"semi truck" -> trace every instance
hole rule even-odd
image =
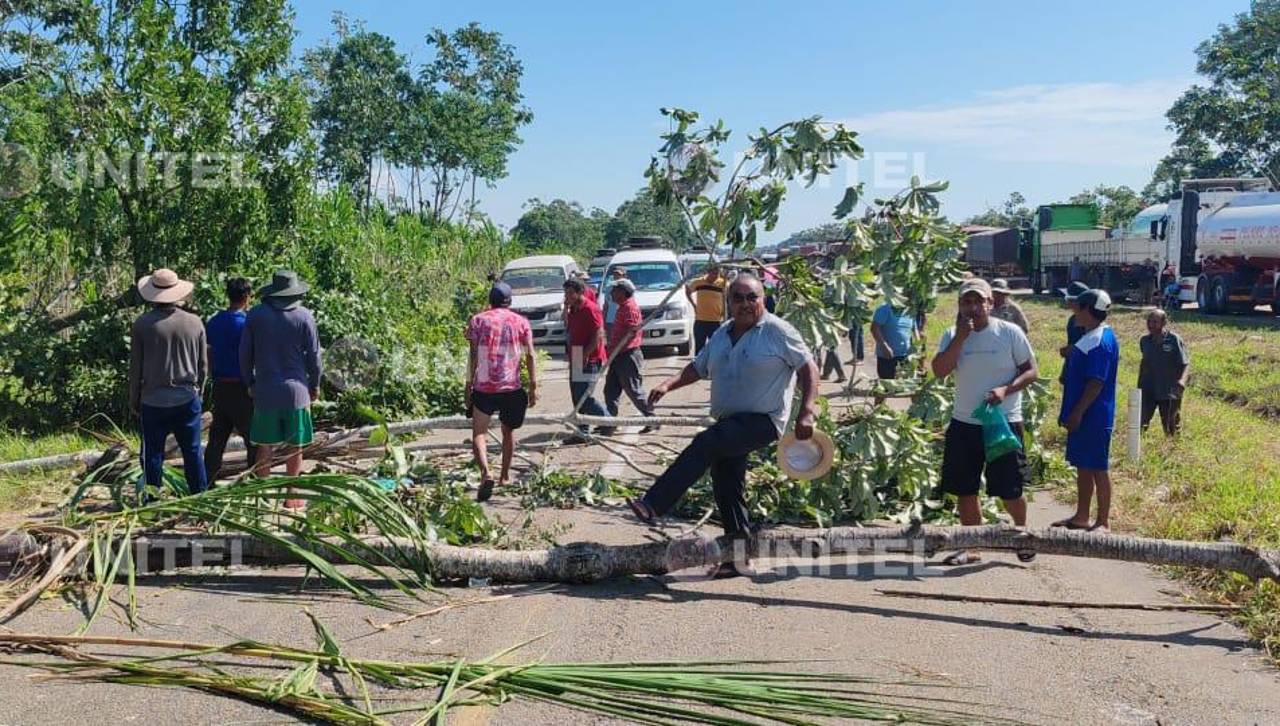
[[[1101,224],[1099,209],[1095,204],[1050,204],[1038,207],[1031,226],[1023,228],[1021,256],[1026,266],[1035,292],[1065,288],[1072,281],[1079,280],[1094,288],[1105,289],[1115,297],[1143,303],[1151,301],[1158,288],[1159,274],[1165,263],[1165,245],[1150,235],[1150,223],[1165,218],[1165,205],[1157,205],[1143,209],[1128,226],[1112,230]]]
[[[1178,303],[1195,302],[1201,310],[1212,314],[1251,309],[1259,305],[1269,305],[1274,313],[1280,314],[1280,196],[1264,178],[1185,180],[1168,204],[1166,214],[1151,227],[1149,237],[1165,246],[1167,260],[1179,282]]]

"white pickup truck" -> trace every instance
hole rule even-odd
[[[608,308],[613,305],[610,299],[610,281],[613,269],[619,267],[626,268],[627,276],[636,286],[636,301],[646,319],[674,288],[674,293],[655,317],[644,328],[644,347],[674,346],[680,355],[686,355],[691,351],[692,342],[693,310],[682,288],[683,276],[679,259],[671,250],[660,248],[621,249],[611,260],[601,283],[600,298],[605,304],[606,321],[610,316]]]

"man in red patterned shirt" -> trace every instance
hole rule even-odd
[[[514,430],[522,426],[527,408],[536,404],[537,390],[532,334],[528,320],[510,309],[512,290],[506,283],[496,282],[489,292],[490,309],[473,316],[466,328],[470,351],[466,385],[466,408],[473,419],[472,434],[473,453],[480,469],[482,481],[476,501],[486,501],[492,494],[494,485],[487,459],[486,439],[492,415],[498,413],[503,434],[501,470],[499,482],[504,485],[509,484],[511,463],[514,451]],[[519,367],[522,359],[527,369],[529,384],[527,393],[522,384]]]
[[[614,321],[610,328],[608,345],[610,352],[617,351],[607,371],[604,389],[605,405],[611,416],[618,416],[621,395],[624,391],[643,416],[653,416],[653,410],[647,401],[647,394],[643,389],[643,357],[641,349],[642,339],[643,316],[634,297],[635,287],[631,280],[623,279],[615,282],[610,291],[611,298],[617,309]],[[643,428],[641,434],[653,431],[656,427],[651,425]]]

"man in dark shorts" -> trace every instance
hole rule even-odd
[[[512,290],[506,283],[495,283],[489,293],[490,309],[473,316],[468,324],[469,360],[466,387],[466,407],[472,419],[472,450],[481,474],[481,482],[476,501],[484,501],[491,497],[495,485],[487,458],[487,436],[492,415],[498,414],[502,430],[502,456],[499,483],[506,485],[510,480],[510,469],[514,451],[514,431],[523,425],[527,408],[536,404],[536,379],[532,333],[527,319],[510,309]],[[521,382],[519,366],[523,359],[530,384],[527,393]]]
[[[999,405],[1019,441],[1023,438],[1021,391],[1037,380],[1038,372],[1032,349],[1026,336],[1018,326],[990,315],[993,295],[990,285],[980,278],[972,278],[961,284],[957,324],[941,337],[938,354],[932,359],[932,370],[939,379],[955,374],[955,389],[953,417],[946,430],[942,471],[942,490],[957,496],[961,523],[969,527],[983,523],[978,495],[982,476],[985,470],[988,495],[999,497],[1017,526],[1026,526],[1026,504],[1022,489],[1028,477],[1025,454],[1022,447],[991,462],[986,461],[982,424],[973,414],[984,402]],[[946,558],[944,564],[966,564],[980,559],[975,551],[959,551]],[[1035,558],[1035,551],[1018,552],[1019,559],[1026,562]]]

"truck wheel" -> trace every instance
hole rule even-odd
[[[1209,294],[1209,282],[1208,278],[1202,277],[1197,281],[1196,294],[1196,300],[1197,306],[1200,312],[1205,313],[1211,312]]]
[[[1229,311],[1230,307],[1228,296],[1228,288],[1225,276],[1220,275],[1214,278],[1210,293],[1211,301],[1211,312],[1216,313],[1225,313]]]

